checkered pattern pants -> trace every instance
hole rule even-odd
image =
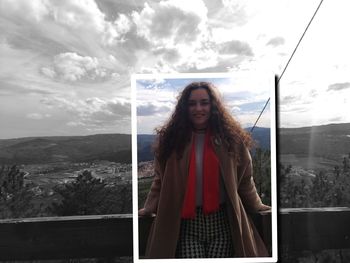
[[[227,214],[225,205],[221,205],[219,211],[208,215],[204,215],[201,207],[197,207],[195,219],[182,219],[181,223],[180,234],[177,246],[176,253],[176,258],[225,258],[234,256],[233,246]]]

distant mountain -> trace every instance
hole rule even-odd
[[[5,164],[33,164],[63,162],[87,162],[95,160],[105,160],[123,163],[131,163],[131,135],[123,134],[96,134],[98,135],[80,136],[63,136],[41,137],[31,137],[11,139],[0,139],[0,165]],[[152,145],[156,135],[138,135],[138,161],[145,161],[153,160]],[[270,149],[270,128],[264,128],[256,127],[252,134],[254,140],[258,141],[258,146],[266,149]]]
[[[336,157],[342,154],[348,154],[350,151],[350,123],[344,124],[333,124],[299,128],[279,128],[279,153],[282,154],[311,154],[310,153],[318,155],[331,155]]]
[[[138,154],[138,161],[140,162],[153,160],[152,145],[155,139],[155,135],[148,135],[142,134],[137,136]],[[256,146],[261,148],[270,150],[270,129],[268,128],[255,127],[252,133],[253,139],[257,144]],[[245,130],[250,131],[250,127]]]
[[[350,123],[343,124],[335,124],[298,128],[281,128],[278,130],[279,138],[279,147],[278,152],[282,163],[288,163],[310,169],[333,167],[341,162],[344,156],[350,154]]]
[[[350,154],[350,123],[333,124],[318,126],[295,128],[279,128],[277,132],[279,145],[278,146],[278,155],[282,163],[287,163],[307,169],[328,168],[334,168],[335,165],[341,165],[344,156]],[[138,161],[146,161],[154,159],[151,150],[151,145],[156,137],[153,135],[138,135]],[[265,128],[255,127],[252,134],[254,140],[258,142],[258,147],[265,149],[270,149],[270,128]],[[248,127],[247,131],[251,130]]]
[[[252,134],[253,140],[258,144],[255,146],[263,149],[267,149],[270,150],[270,142],[271,144],[270,135],[270,128],[256,127],[253,130]],[[248,128],[247,131],[250,131],[251,129],[252,128]]]
[[[71,162],[86,162],[96,160],[106,160],[124,163],[131,163],[131,135],[123,134],[96,134],[98,135],[82,136],[65,136],[43,137],[34,137],[0,140],[0,164],[11,164],[15,163],[20,164],[28,164],[49,163],[66,161]]]
[[[152,150],[152,146],[155,140],[156,136],[155,135],[139,134],[141,135],[137,135],[137,147],[138,151],[137,156],[138,162],[149,161],[153,160],[154,158],[153,152]]]

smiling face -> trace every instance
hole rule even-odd
[[[188,108],[189,118],[192,124],[195,129],[203,129],[207,127],[210,116],[211,107],[211,103],[209,95],[205,88],[200,88],[192,90],[188,100]]]

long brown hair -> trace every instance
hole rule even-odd
[[[237,121],[236,121],[225,107],[221,100],[216,87],[212,83],[206,82],[192,82],[185,87],[183,91],[179,94],[177,104],[174,111],[168,121],[162,126],[155,129],[158,138],[154,146],[155,155],[163,165],[166,161],[175,150],[178,157],[180,157],[186,145],[190,142],[192,133],[192,125],[189,118],[188,105],[188,101],[192,91],[198,89],[205,89],[210,97],[211,109],[209,121],[209,127],[214,135],[220,137],[222,141],[227,145],[229,151],[233,152],[235,157],[239,160],[239,153],[243,145],[250,148],[252,144],[252,139],[249,133],[245,131]]]

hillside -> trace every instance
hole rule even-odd
[[[288,163],[309,169],[326,168],[334,167],[336,165],[341,161],[344,156],[350,154],[350,123],[344,124],[333,124],[318,126],[298,128],[283,128],[279,129],[279,147],[278,152],[282,163]]]
[[[332,124],[328,125],[298,128],[283,128],[279,129],[279,154],[312,154],[318,156],[332,156],[337,159],[342,154],[346,154],[350,152],[350,124]]]
[[[71,162],[86,162],[96,160],[105,160],[126,163],[131,163],[131,136],[124,134],[97,134],[99,135],[81,136],[66,136],[44,137],[33,137],[13,139],[0,140],[0,164],[11,164],[15,163],[20,164],[27,164],[50,163],[66,161]]]
[[[153,144],[155,137],[155,135],[150,135],[142,134],[137,136],[137,141],[138,141],[137,145],[138,149],[138,161],[140,162],[153,160],[153,155],[151,145]],[[252,135],[254,140],[257,144],[257,148],[258,147],[265,149],[270,149],[270,130],[271,129],[267,128],[256,127],[253,131]],[[247,131],[251,130],[247,127]]]
[[[153,135],[142,134],[137,136],[137,143],[138,157],[138,162],[149,161],[154,159],[152,149],[152,145],[154,141],[156,136],[154,135]]]

